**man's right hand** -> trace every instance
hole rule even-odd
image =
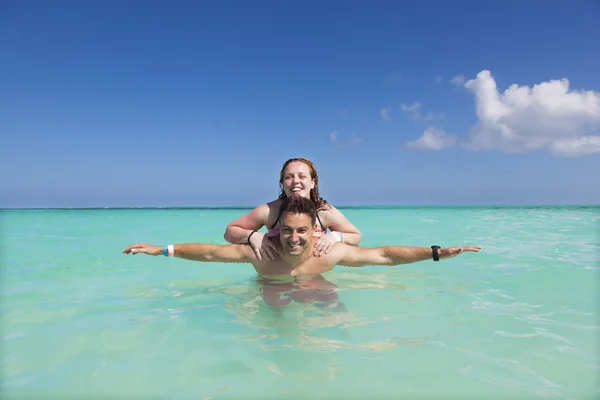
[[[250,243],[253,250],[258,260],[262,260],[263,258],[266,260],[274,260],[279,253],[277,246],[267,237],[265,233],[257,232],[252,235],[250,239]]]
[[[150,255],[155,256],[161,255],[163,253],[163,249],[161,246],[157,246],[144,243],[136,243],[138,244],[133,244],[124,249],[123,252],[125,254],[131,254],[136,255],[134,254],[142,253]]]

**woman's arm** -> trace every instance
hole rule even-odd
[[[258,260],[262,260],[264,258],[268,260],[274,260],[278,253],[278,250],[274,243],[267,238],[265,234],[257,231],[268,223],[270,214],[276,206],[274,201],[257,207],[243,216],[235,220],[228,225],[224,236],[225,240],[231,243],[244,244],[249,242]]]
[[[319,215],[325,227],[329,228],[331,232],[321,237],[315,244],[313,251],[314,256],[321,256],[330,252],[336,242],[342,242],[352,246],[359,246],[362,235],[358,229],[338,210],[334,207],[330,205],[328,209],[321,211]]]
[[[267,203],[257,207],[241,217],[231,222],[227,227],[223,238],[230,243],[235,244],[243,244],[247,243],[249,235],[255,230],[257,230],[266,225],[269,213],[269,209]]]
[[[343,242],[349,245],[358,246],[360,243],[362,236],[361,232],[347,219],[343,213],[331,205],[330,208],[321,214],[323,217],[325,226],[329,228],[333,232],[340,232],[343,236]]]

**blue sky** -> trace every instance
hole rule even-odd
[[[0,207],[221,206],[255,205],[276,198],[280,166],[290,157],[308,157],[316,163],[321,176],[321,194],[335,205],[392,204],[525,204],[600,203],[600,185],[596,184],[600,163],[600,54],[598,50],[600,3],[592,1],[560,2],[527,1],[471,2],[330,1],[326,2],[60,1],[12,1],[0,3],[0,172],[1,176]]]

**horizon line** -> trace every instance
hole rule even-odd
[[[493,207],[497,208],[518,207],[598,207],[600,203],[533,203],[495,204],[492,203],[488,204],[395,204],[339,205],[334,207],[338,209],[382,208],[450,208],[457,207],[488,208]],[[252,206],[113,206],[66,207],[0,207],[0,211],[9,210],[149,210],[186,209],[211,210],[251,210],[258,206]]]

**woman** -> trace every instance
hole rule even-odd
[[[342,213],[319,196],[318,185],[318,174],[312,162],[303,158],[294,158],[286,161],[280,172],[280,185],[281,191],[278,199],[259,206],[228,225],[224,237],[229,243],[249,243],[254,250],[257,258],[274,259],[278,253],[276,246],[267,236],[279,235],[279,224],[278,217],[281,201],[288,196],[300,196],[309,198],[314,202],[317,209],[317,221],[314,236],[319,238],[314,248],[314,255],[322,255],[328,253],[336,242],[342,241],[350,245],[360,245],[361,233]],[[256,232],[263,226],[268,226],[268,233]],[[331,230],[328,234],[327,229]]]

